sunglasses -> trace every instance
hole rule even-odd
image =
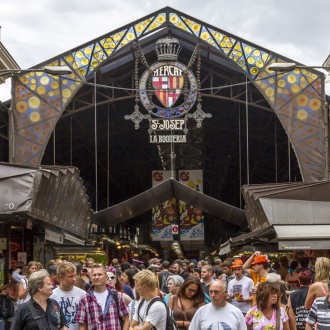
[[[109,275],[108,280],[112,280],[116,279],[116,276],[110,276]]]

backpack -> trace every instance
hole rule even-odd
[[[166,325],[165,329],[168,330],[178,330],[178,327],[175,320],[174,319],[172,310],[167,306],[163,300],[163,299],[157,297],[153,299],[152,299],[150,303],[148,305],[146,311],[146,317],[148,314],[149,310],[153,304],[154,303],[158,301],[162,302],[164,305],[166,309]],[[140,310],[145,300],[144,297],[139,304],[137,312],[139,319],[141,319],[141,321],[145,321],[140,317]],[[152,329],[156,329],[154,326]]]
[[[14,302],[10,299],[8,295],[7,295],[0,298],[0,316],[1,316],[5,319],[14,316]]]
[[[160,285],[160,290],[164,293],[168,294],[169,292],[167,284],[167,280],[169,276],[173,275],[172,273],[168,272],[168,273],[158,274],[158,276],[161,274],[161,278],[159,278],[160,282],[161,282]]]

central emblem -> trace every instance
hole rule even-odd
[[[170,108],[177,100],[181,93],[182,88],[184,79],[183,80],[182,70],[175,66],[169,66],[167,65],[155,70],[154,75],[152,79],[152,83],[155,90],[155,93],[158,99],[166,108]]]
[[[182,143],[186,142],[185,136],[188,131],[186,125],[188,118],[196,119],[197,127],[201,127],[202,120],[207,117],[210,118],[211,114],[205,113],[201,108],[201,103],[200,80],[200,64],[199,45],[198,43],[187,66],[178,61],[178,56],[181,50],[178,40],[176,38],[168,37],[159,39],[156,43],[155,50],[159,61],[149,66],[140,47],[136,46],[135,74],[134,78],[135,82],[136,102],[133,114],[125,116],[125,119],[129,119],[133,121],[137,130],[139,127],[139,123],[144,119],[148,119],[150,124],[149,133],[151,136],[149,141],[154,143],[165,142],[177,142]],[[182,130],[185,135],[173,135],[171,136],[163,135],[158,138],[154,138],[157,131],[179,131]],[[138,75],[138,63],[139,59],[147,67],[139,80]],[[197,80],[191,69],[197,58]],[[139,100],[147,111],[147,114],[142,114],[139,110]],[[188,113],[194,106],[198,99],[197,110],[192,114]]]

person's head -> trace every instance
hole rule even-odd
[[[210,265],[204,265],[203,267],[202,265],[201,272],[201,278],[205,281],[206,281],[210,280],[213,276],[213,267]]]
[[[117,278],[114,272],[108,270],[107,273],[107,285],[108,283],[111,287],[115,288],[117,282]]]
[[[264,270],[268,270],[269,266],[269,261],[265,255],[257,255],[259,256],[255,256],[251,265],[252,268],[255,273],[260,274],[261,271]]]
[[[59,281],[57,273],[57,269],[58,267],[56,263],[54,264],[52,264],[48,266],[47,270],[49,274],[49,276],[51,280],[51,282],[57,285],[59,284]]]
[[[138,292],[140,296],[145,297],[146,292],[153,292],[156,290],[157,286],[157,279],[154,273],[148,270],[142,270],[135,274],[133,278],[134,278],[135,282],[135,288],[137,292]]]
[[[315,268],[315,282],[322,281],[330,282],[330,262],[329,258],[325,257],[319,257],[316,259]]]
[[[220,268],[222,267],[222,260],[220,259],[216,259],[215,262],[215,267]]]
[[[86,261],[87,268],[92,268],[94,264],[94,259],[92,258],[87,258]]]
[[[310,270],[304,270],[299,273],[299,281],[301,286],[309,286],[312,280],[312,274]]]
[[[136,271],[135,270],[131,268],[132,269],[126,269],[122,274],[122,282],[128,285],[132,288],[134,288],[135,283],[134,278],[133,278],[136,273]]]
[[[183,272],[183,264],[181,260],[175,260],[172,265],[172,269],[174,273],[174,274],[179,275]]]
[[[75,265],[74,264],[70,262],[65,262],[67,263],[62,263],[57,269],[57,273],[60,284],[60,288],[64,291],[71,291],[76,282],[76,278],[77,274]]]
[[[127,262],[122,262],[120,266],[121,271],[122,273],[126,270],[131,268],[131,264]]]
[[[168,270],[170,266],[171,265],[169,261],[166,260],[162,262],[161,266],[163,270]]]
[[[280,287],[278,283],[264,282],[263,283],[259,283],[257,289],[256,293],[256,297],[257,305],[259,309],[264,309],[268,306],[270,305],[274,308],[277,309],[280,305],[280,300],[281,294]]]
[[[192,275],[195,276],[198,280],[202,280],[201,279],[200,271],[197,269],[195,269]]]
[[[31,273],[28,284],[29,290],[29,292],[32,297],[36,295],[36,294],[40,294],[47,297],[47,298],[52,295],[53,291],[52,290],[52,284],[47,271],[43,269],[38,271]]]
[[[289,265],[289,262],[286,256],[284,256],[280,258],[280,262],[281,266],[286,267],[290,266]]]
[[[197,267],[200,268],[203,266],[205,265],[203,264],[207,264],[203,261],[205,260],[199,260],[197,264]]]
[[[27,277],[28,277],[33,273],[39,270],[38,267],[38,262],[34,261],[30,261],[27,266]]]
[[[229,276],[232,275],[233,272],[231,268],[232,264],[233,263],[229,260],[225,260],[222,264],[222,269],[225,275]]]
[[[209,290],[209,294],[211,299],[211,303],[216,307],[223,307],[226,305],[226,301],[227,285],[225,281],[217,280],[213,280],[215,281],[211,282]]]
[[[298,262],[297,261],[293,261],[291,262],[289,267],[291,271],[297,270],[296,269],[298,266]]]
[[[232,264],[231,268],[237,280],[239,280],[244,276],[243,271],[243,261],[240,259],[235,259]]]
[[[201,283],[197,278],[193,276],[190,276],[185,279],[183,283],[179,288],[177,295],[179,298],[186,299],[193,301],[193,305],[196,306],[203,302],[205,298],[204,293],[204,291]]]
[[[72,265],[73,263],[76,268],[76,271],[77,275],[81,273],[82,265],[82,263],[80,262],[72,262]]]
[[[80,275],[83,276],[81,275],[86,275],[88,271],[86,263],[82,263],[81,268],[81,269]]]
[[[167,285],[168,289],[171,294],[176,294],[178,289],[182,285],[184,281],[182,277],[179,275],[170,275],[172,276],[168,276],[167,281]]]
[[[58,258],[57,259],[56,257],[55,262],[58,266],[63,263],[62,259]]]
[[[159,269],[161,266],[161,262],[162,260],[157,258],[153,258],[149,260],[148,264],[151,265],[158,265]]]
[[[113,258],[111,262],[111,264],[112,266],[117,268],[118,266],[119,268],[119,260],[117,258]]]
[[[92,282],[94,286],[94,290],[97,291],[104,291],[104,290],[106,286],[107,279],[107,275],[106,270],[103,264],[94,264],[91,270]]]

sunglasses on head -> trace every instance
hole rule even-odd
[[[108,280],[113,280],[117,277],[113,275],[112,276],[108,276]]]

